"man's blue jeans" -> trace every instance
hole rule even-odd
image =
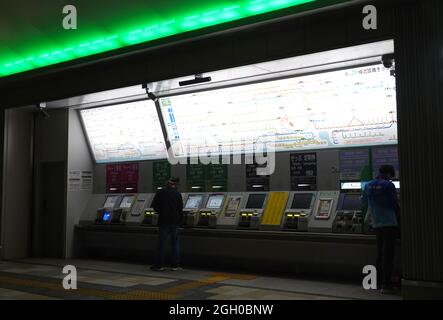
[[[179,227],[175,225],[165,225],[159,227],[159,239],[157,261],[157,267],[165,267],[166,245],[167,241],[169,236],[171,240],[172,258],[172,267],[179,266],[180,262],[180,254],[179,231]]]

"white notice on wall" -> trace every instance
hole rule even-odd
[[[78,191],[80,190],[81,180],[81,171],[79,170],[70,170],[68,173],[68,191]]]
[[[93,175],[92,171],[82,171],[81,174],[81,184],[80,189],[83,190],[92,190],[93,182]]]

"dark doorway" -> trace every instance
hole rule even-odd
[[[63,258],[65,219],[65,175],[66,171],[65,166],[65,162],[60,162],[45,162],[40,164],[38,175],[36,201],[36,210],[34,220],[34,236],[33,255],[37,257]]]

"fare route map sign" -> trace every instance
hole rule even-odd
[[[255,150],[262,150],[270,143],[274,143],[276,151],[295,151],[363,146],[391,145],[397,143],[397,124],[395,80],[382,65],[375,65],[349,69],[240,86],[179,95],[160,99],[161,106],[169,137],[174,146],[173,151],[176,156],[194,156],[205,154],[251,153]]]

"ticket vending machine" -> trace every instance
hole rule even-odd
[[[337,191],[319,191],[317,197],[313,212],[308,218],[308,232],[328,233],[332,232],[332,226],[335,216],[338,198],[340,193],[337,189]]]
[[[333,233],[363,233],[364,218],[362,213],[361,190],[361,183],[357,182],[343,182],[337,206],[337,210],[333,225]]]
[[[245,195],[246,203],[242,209],[240,210],[240,214],[238,224],[238,228],[242,229],[259,229],[261,219],[268,197],[268,193],[264,192],[252,192]]]
[[[95,222],[98,224],[109,224],[113,221],[113,217],[114,211],[120,203],[121,201],[121,196],[119,195],[107,195],[104,203],[102,207],[97,210],[97,214]],[[120,214],[119,217],[120,219]]]
[[[308,231],[308,220],[310,216],[313,212],[317,197],[317,192],[311,192],[307,191],[305,192],[292,192],[290,195],[283,218],[282,229],[290,231]]]
[[[224,229],[234,229],[238,226],[239,214],[244,197],[244,193],[229,193],[226,198],[223,209],[221,211],[217,219],[217,228]]]
[[[196,226],[198,213],[202,206],[206,197],[206,195],[202,193],[195,194],[191,193],[190,192],[187,196],[184,207],[183,212],[183,227],[192,227]]]
[[[204,208],[199,211],[198,218],[197,226],[202,227],[216,228],[217,223],[217,219],[220,213],[223,209],[226,196],[224,193],[215,193],[209,195]]]
[[[150,202],[151,198],[152,198],[152,194],[138,194],[132,205],[132,209],[128,210],[128,212],[126,216],[126,224],[130,224],[139,225],[142,221],[145,208]]]
[[[121,224],[126,222],[127,217],[131,212],[134,204],[135,204],[137,197],[136,195],[125,195],[121,197],[121,200],[119,206],[113,210],[112,214],[111,223],[114,224]]]

